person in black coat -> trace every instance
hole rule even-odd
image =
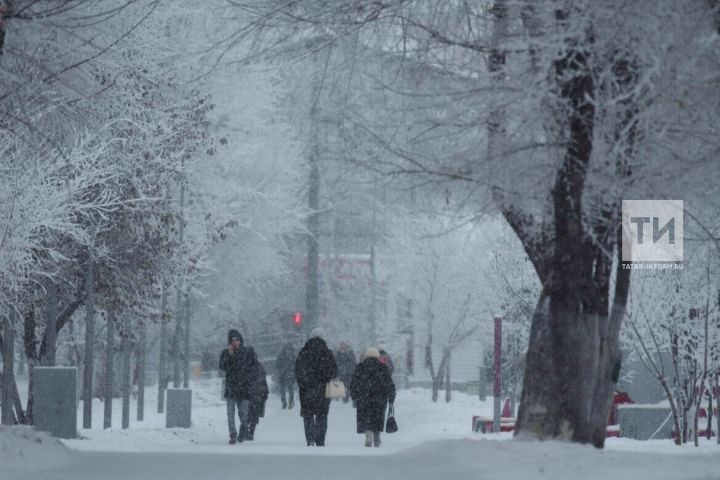
[[[348,344],[345,342],[341,342],[339,349],[335,354],[336,361],[338,368],[338,377],[347,387],[351,382],[356,364],[355,354]],[[343,399],[344,403],[348,403],[350,396],[349,389],[346,389],[346,397]]]
[[[247,421],[250,393],[250,383],[253,374],[251,366],[248,361],[241,334],[235,328],[228,331],[228,347],[221,352],[219,363],[219,370],[225,373],[225,387],[224,392],[227,408],[227,417],[230,440],[230,445],[245,440],[248,426]],[[239,435],[235,422],[235,414],[236,408],[240,423]]]
[[[248,361],[251,366],[252,374],[252,380],[250,384],[249,393],[248,424],[248,430],[245,440],[252,441],[254,437],[255,430],[260,418],[264,416],[265,410],[265,406],[269,393],[265,369],[258,359],[256,353],[252,347],[247,347],[246,352],[248,357]]]
[[[297,355],[294,347],[292,343],[288,342],[283,347],[276,360],[276,370],[280,393],[281,400],[283,409],[287,408],[292,409],[294,405],[294,385],[295,381],[294,374],[294,365]],[[287,402],[286,399],[286,392],[287,394]]]
[[[374,446],[379,447],[381,442],[380,433],[384,431],[386,407],[388,403],[394,403],[396,390],[387,366],[380,362],[380,352],[375,348],[369,348],[363,356],[363,360],[356,367],[350,387],[352,397],[356,405],[357,410],[356,415],[357,433],[365,433],[366,437],[365,442],[366,447]]]
[[[327,346],[326,342],[322,339],[323,333],[321,329],[315,328],[311,337],[299,352],[295,365],[295,375],[299,390],[299,396],[301,407],[300,413],[303,418],[307,445],[324,446],[327,427],[327,418],[329,411],[330,399],[325,398],[325,390],[328,382],[337,376],[337,366],[332,352]]]

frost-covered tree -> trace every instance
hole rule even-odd
[[[637,275],[632,285],[629,317],[624,329],[623,340],[648,371],[661,385],[672,411],[676,445],[692,441],[697,445],[699,432],[710,429],[712,425],[699,425],[699,411],[705,401],[709,401],[708,417],[712,418],[712,394],[708,397],[707,393],[712,391],[720,362],[720,318],[718,314],[717,253],[704,246],[693,250],[683,271],[646,273]]]
[[[695,81],[717,76],[716,3],[703,1],[691,5],[674,2],[635,2],[631,7],[621,2],[519,2],[499,0],[490,5],[422,0],[328,4],[324,2],[239,2],[243,7],[235,21],[247,21],[230,42],[255,32],[277,45],[285,36],[315,36],[319,41],[307,45],[315,51],[354,52],[340,67],[326,85],[347,85],[342,120],[357,126],[360,133],[383,147],[388,155],[364,160],[372,168],[393,174],[412,173],[436,180],[467,182],[482,189],[518,235],[543,287],[533,318],[518,426],[518,434],[602,445],[620,359],[618,337],[629,288],[629,271],[618,267],[620,200],[626,197],[674,197],[698,179],[716,178],[719,170],[708,163],[717,144],[715,97],[710,94],[711,84]],[[367,115],[367,83],[383,98],[397,99],[375,104],[384,115]]]

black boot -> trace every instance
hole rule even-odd
[[[304,425],[304,429],[307,445],[308,446],[315,446],[315,424],[313,416],[304,416],[303,419]]]
[[[233,445],[237,443],[237,437],[235,434],[231,434],[229,439],[228,444]]]
[[[315,423],[315,442],[316,446],[325,446],[325,440],[327,428],[327,416],[323,415],[317,415]]]
[[[249,441],[253,441],[254,439],[254,434],[255,428],[257,424],[254,423],[250,425],[248,431],[246,435],[245,440]]]

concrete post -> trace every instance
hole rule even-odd
[[[66,438],[77,438],[77,367],[46,367],[36,366],[33,370],[34,425],[37,430],[46,431],[55,437]]]

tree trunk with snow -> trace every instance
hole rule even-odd
[[[113,381],[114,373],[113,369],[114,353],[114,318],[112,313],[108,313],[106,324],[106,360],[105,364],[104,393],[104,408],[103,429],[111,428],[112,424]]]
[[[720,446],[720,371],[716,370],[714,378],[715,378],[715,387],[716,413],[716,441]],[[718,23],[720,24],[720,20]]]
[[[3,366],[2,377],[2,402],[1,423],[4,425],[12,425],[17,421],[13,409],[13,395],[15,382],[14,373],[14,360],[15,332],[10,318],[6,316],[3,320],[3,331],[2,340],[0,343],[0,347],[2,351]]]
[[[446,382],[445,399],[446,402],[450,402],[452,398],[451,389],[451,378],[450,373],[451,357],[451,353],[452,352],[448,351],[447,356],[448,360],[446,364],[445,379]]]
[[[588,64],[588,51],[568,45],[565,56],[555,62],[555,72],[560,96],[569,103],[568,115],[569,143],[561,168],[557,173],[552,193],[554,247],[549,260],[550,269],[547,278],[542,279],[545,286],[533,320],[518,422],[518,434],[528,434],[542,438],[557,438],[583,443],[590,442],[590,419],[594,376],[598,369],[599,334],[597,327],[599,313],[595,299],[606,293],[598,290],[593,274],[596,248],[589,242],[583,225],[582,196],[592,149],[595,108],[591,100],[594,88],[593,79]]]
[[[128,315],[125,313],[121,334],[122,369],[122,429],[127,429],[129,426],[130,410],[131,376],[131,362],[132,352],[130,335],[131,323]]]
[[[140,322],[138,343],[136,349],[136,362],[138,374],[137,377],[137,386],[138,390],[137,397],[137,408],[136,417],[137,421],[144,421],[145,388],[146,362],[147,327],[144,322]]]
[[[182,343],[183,323],[182,299],[183,295],[182,292],[184,283],[181,278],[177,287],[177,293],[175,313],[175,328],[172,341],[172,354],[173,374],[172,379],[174,388],[180,388],[181,384],[182,360],[182,354],[181,347]]]
[[[23,346],[23,341],[22,336],[16,336],[17,344],[17,348],[19,353],[18,357],[19,357],[18,361],[17,376],[21,376],[25,375],[26,366],[25,357],[22,346]]]
[[[158,385],[157,408],[157,413],[164,413],[164,405],[167,376],[167,301],[167,287],[165,284],[162,291],[161,304],[160,334],[159,349]]]
[[[708,401],[707,416],[706,431],[708,434],[707,439],[710,440],[710,433],[712,430],[712,422],[714,418],[713,410],[713,406],[712,387],[711,388],[711,392]]]
[[[602,447],[614,391],[621,365],[619,334],[626,307],[631,270],[624,269],[620,257],[622,244],[619,199],[607,199],[597,218],[589,219],[583,209],[583,196],[593,148],[596,112],[594,100],[598,91],[590,63],[593,39],[589,31],[566,38],[564,54],[554,62],[556,92],[563,114],[562,124],[567,134],[567,145],[561,165],[557,171],[551,197],[553,215],[548,223],[539,225],[512,206],[505,206],[503,213],[523,244],[544,287],[533,317],[516,434],[540,438],[555,438]],[[630,174],[626,164],[634,154],[634,138],[636,134],[636,108],[630,93],[637,79],[634,63],[622,58],[613,66],[616,83],[628,99],[618,122],[618,133],[631,132],[616,162],[617,179],[625,179]],[[555,12],[560,29],[570,28],[570,10]],[[611,306],[609,302],[613,272],[615,280]],[[617,269],[612,271],[613,260]]]
[[[58,287],[54,282],[50,282],[46,287],[47,291],[45,306],[45,331],[43,340],[44,348],[41,348],[40,355],[40,364],[44,366],[54,366],[56,354],[57,336],[58,331],[56,326],[57,318],[58,292]]]
[[[184,306],[184,332],[183,365],[183,388],[189,388],[190,370],[190,325],[191,321],[190,300],[190,289],[189,285],[185,293]]]
[[[85,281],[86,297],[85,306],[86,310],[85,323],[85,346],[83,376],[82,394],[83,404],[83,428],[88,429],[92,428],[92,409],[94,366],[95,342],[95,287],[94,283],[95,273],[95,262],[89,254]]]

